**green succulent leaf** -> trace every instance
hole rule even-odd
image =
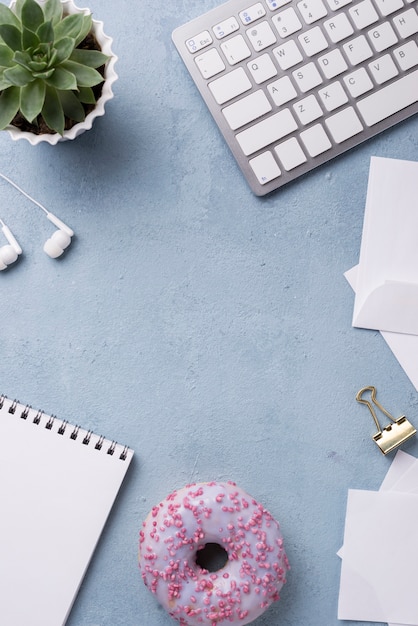
[[[55,88],[46,85],[44,104],[41,113],[47,125],[53,130],[63,136],[64,131],[65,119],[63,110],[59,96]]]
[[[70,60],[92,68],[97,68],[105,64],[109,57],[101,52],[94,50],[75,49],[70,56]]]
[[[16,0],[16,2],[13,10],[18,18],[21,19],[22,8],[25,1],[26,0]]]
[[[23,26],[32,31],[35,32],[44,21],[44,15],[42,9],[38,3],[34,0],[25,0],[21,8],[21,18]]]
[[[1,93],[0,98],[0,129],[4,129],[13,119],[19,109],[20,99],[20,88],[15,86],[7,88]]]
[[[50,20],[45,22],[37,29],[36,33],[41,43],[54,43],[54,31],[53,27],[52,20]]]
[[[9,82],[5,79],[3,74],[4,70],[0,70],[0,92],[11,87]]]
[[[29,71],[31,70],[31,64],[32,60],[31,56],[28,52],[16,51],[14,54],[13,59],[14,63],[19,65],[25,68]]]
[[[60,0],[47,0],[43,6],[43,10],[45,18],[45,21],[52,21],[53,25],[57,24],[60,20],[62,16],[62,5]]]
[[[29,48],[36,48],[41,42],[37,34],[26,28],[23,28],[22,33],[22,48],[25,50]]]
[[[45,80],[51,77],[55,70],[55,68],[51,68],[46,70],[37,72],[32,72],[33,77],[34,79],[39,78]]]
[[[77,46],[84,40],[91,30],[92,28],[92,16],[93,15],[89,14],[88,15],[84,15],[83,20],[83,25],[78,36],[77,36],[75,45]]]
[[[96,98],[93,91],[90,87],[79,87],[78,93],[78,97],[79,101],[85,104],[95,104],[96,102]]]
[[[54,46],[56,51],[56,57],[54,61],[54,65],[58,65],[65,61],[69,58],[71,54],[74,49],[75,41],[72,37],[66,37],[56,42]]]
[[[43,62],[37,62],[31,61],[28,68],[31,72],[35,74],[48,73],[48,69],[47,65]]]
[[[57,41],[65,37],[70,37],[74,39],[78,36],[80,32],[83,25],[83,14],[73,14],[67,16],[55,26],[55,40]]]
[[[14,51],[22,49],[22,36],[20,31],[15,25],[7,24],[0,24],[0,36],[3,40],[6,45]]]
[[[43,107],[45,96],[45,91],[46,89],[44,81],[38,79],[21,88],[20,101],[20,110],[23,115],[28,121],[30,124],[39,115]]]
[[[92,87],[103,82],[103,78],[99,72],[95,69],[87,67],[73,61],[68,60],[63,63],[62,67],[73,73],[76,77],[78,86],[85,87]]]
[[[65,116],[77,122],[82,122],[85,118],[85,110],[77,96],[71,91],[60,91],[58,93]]]
[[[10,8],[3,4],[0,4],[0,24],[7,24],[15,26],[16,28],[20,28],[20,21]]]
[[[11,67],[13,64],[13,52],[8,46],[0,44],[0,67]]]
[[[33,77],[32,73],[23,67],[19,65],[15,65],[14,67],[8,68],[4,71],[4,78],[9,81],[10,84],[16,86],[21,87],[33,81]]]
[[[54,71],[50,78],[46,79],[46,83],[51,86],[59,90],[77,90],[77,81],[75,75],[67,70],[66,70],[61,67],[57,67]]]

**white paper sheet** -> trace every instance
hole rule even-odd
[[[400,333],[381,331],[381,334],[396,358],[413,384],[418,392],[418,335],[413,335]],[[357,289],[357,280],[359,267],[358,265],[347,271],[344,275],[347,280],[354,291]]]
[[[418,249],[416,235],[418,231],[418,163],[414,162],[376,157],[371,157],[370,167],[356,290],[353,318],[353,326],[418,335]]]
[[[1,624],[5,626],[63,626],[66,620],[100,535],[134,453],[118,444],[113,449],[111,442],[91,433],[31,409],[5,399],[0,402],[0,494],[2,505],[0,517],[0,565],[1,599],[0,606]]]
[[[408,491],[408,485],[412,484],[412,488],[415,489],[415,483],[413,479],[413,472],[418,471],[418,461],[416,458],[401,450],[398,450],[380,487],[380,491],[387,491],[391,490]],[[403,624],[390,622],[387,626],[406,626]],[[342,547],[337,554],[343,559],[344,548]]]
[[[338,609],[338,619],[366,621],[391,622],[395,624],[416,625],[418,621],[418,597],[416,585],[418,570],[418,495],[392,491],[371,491],[349,490],[344,538],[344,557],[342,561],[340,594]]]

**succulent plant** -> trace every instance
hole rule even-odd
[[[16,0],[11,9],[0,3],[0,130],[8,126],[19,112],[31,124],[36,124],[41,117],[51,130],[63,135],[67,118],[72,124],[82,122],[85,118],[87,107],[96,105],[96,94],[93,88],[103,82],[103,76],[98,70],[109,58],[99,50],[80,47],[92,28],[92,17],[83,13],[64,15],[61,0],[47,0],[41,5],[34,0]]]

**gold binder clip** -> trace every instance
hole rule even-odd
[[[371,413],[378,430],[373,438],[383,454],[387,454],[405,442],[410,438],[415,435],[417,431],[404,415],[396,419],[376,400],[376,388],[371,385],[360,390],[355,397],[357,401],[366,405]],[[377,418],[376,413],[372,405],[372,403],[393,422],[382,429]],[[371,401],[362,398],[362,394],[367,391],[371,391]]]

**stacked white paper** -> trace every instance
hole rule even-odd
[[[370,167],[359,264],[344,274],[356,293],[353,316],[353,326],[379,330],[417,390],[418,390],[418,250],[416,239],[418,228],[418,162],[372,157]]]
[[[338,552],[342,559],[338,612],[338,619],[345,620],[388,622],[389,626],[418,626],[417,564],[418,560],[418,459],[402,451],[398,451],[382,484],[379,491],[349,490],[348,496],[343,548]]]

